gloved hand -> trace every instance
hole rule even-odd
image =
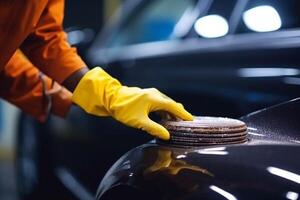
[[[177,103],[160,92],[156,89],[153,88],[149,89],[142,89],[135,87],[130,87],[122,86],[119,81],[113,78],[102,69],[100,67],[96,67],[85,74],[75,89],[72,98],[73,102],[80,106],[88,113],[98,116],[112,116],[117,120],[129,126],[146,131],[152,135],[166,140],[170,137],[168,132],[165,128],[153,121],[148,116],[149,113],[155,111],[166,111],[176,117],[186,120],[193,120],[193,116],[185,110],[181,104]]]

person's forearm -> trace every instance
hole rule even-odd
[[[87,67],[85,67],[75,72],[68,77],[62,84],[64,86],[70,91],[73,92],[75,89],[77,85],[81,79],[89,70]]]

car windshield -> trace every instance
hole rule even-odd
[[[177,37],[172,37],[172,34],[176,25],[185,13],[193,10],[198,0],[153,0],[151,1],[145,1],[145,2],[138,11],[131,15],[129,19],[121,28],[119,32],[112,36],[108,41],[107,46],[110,47],[114,47],[134,44],[174,39]]]

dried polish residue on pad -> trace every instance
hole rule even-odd
[[[158,142],[162,144],[166,144],[176,146],[205,146],[209,145],[230,144],[242,143],[247,141],[247,128],[245,123],[239,120],[227,118],[217,117],[195,117],[193,121],[177,121],[167,120],[160,122],[170,133],[170,140],[166,141],[158,140]]]

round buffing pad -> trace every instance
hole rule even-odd
[[[170,132],[170,140],[165,141],[157,139],[158,143],[171,145],[176,146],[201,146],[212,145],[229,144],[233,144],[242,143],[247,141],[247,128],[245,123],[239,120],[227,118],[215,117],[194,117],[194,121],[179,121],[165,120],[160,123]]]

